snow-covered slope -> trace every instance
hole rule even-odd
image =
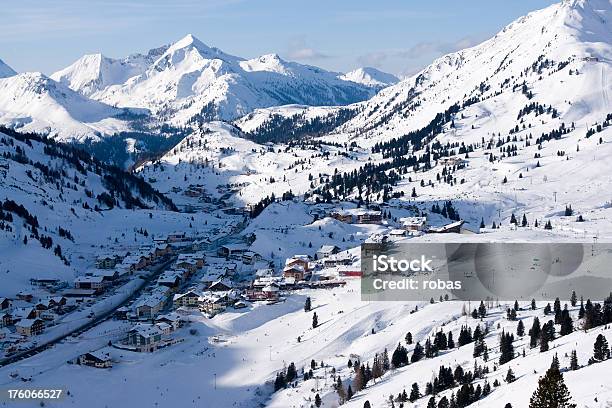
[[[172,45],[151,51],[147,56],[116,61],[98,56],[84,57],[69,67],[53,75],[53,77],[68,84],[72,89],[114,106],[147,108],[164,118],[172,120],[177,123],[184,123],[195,117],[206,119],[233,119],[248,113],[257,108],[288,104],[325,105],[343,105],[367,99],[374,93],[371,87],[338,78],[339,74],[315,67],[282,60],[278,55],[271,54],[248,60],[227,54],[216,48],[211,48],[190,34]]]
[[[0,78],[10,77],[11,76],[16,75],[16,72],[9,66],[3,61],[0,58]]]
[[[128,125],[124,121],[113,117],[125,113],[124,109],[115,108],[100,102],[92,100],[47,77],[41,73],[31,72],[0,79],[0,123],[27,131],[37,132],[61,140],[79,140],[96,138],[103,134],[110,134],[127,129]]]
[[[145,182],[133,176],[102,164],[85,153],[68,146],[28,134],[24,135],[5,128],[0,128],[0,197],[4,211],[0,220],[0,265],[2,272],[0,296],[12,296],[20,290],[29,287],[29,279],[36,276],[69,279],[78,271],[83,269],[82,253],[96,251],[95,247],[112,243],[111,236],[128,245],[134,245],[135,236],[129,234],[127,240],[125,233],[133,231],[133,222],[150,224],[146,228],[152,233],[164,224],[164,213],[173,214],[174,205]],[[147,221],[150,210],[158,215],[157,226],[152,226],[153,220]],[[166,225],[169,230],[175,229],[178,216]],[[43,248],[44,237],[51,238],[52,245]],[[56,245],[61,246],[61,256],[54,252]],[[23,206],[23,211],[15,210],[16,206]],[[60,227],[71,234],[62,234]],[[133,211],[140,207],[147,211]],[[7,206],[7,200],[16,204]],[[26,213],[36,219],[27,218]]]
[[[362,67],[349,72],[341,76],[341,79],[354,82],[359,83],[376,88],[381,89],[388,86],[396,84],[399,80],[397,77],[391,74],[384,72],[372,67]]]

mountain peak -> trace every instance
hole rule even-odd
[[[0,59],[0,78],[10,77],[15,75],[18,73],[15,71],[9,66]]]
[[[344,80],[354,82],[376,88],[380,88],[395,84],[400,81],[398,78],[391,74],[384,72],[372,67],[361,67],[342,75],[340,78]]]

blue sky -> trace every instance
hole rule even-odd
[[[308,0],[304,1],[256,0],[3,0],[1,7],[2,23],[0,27],[0,58],[18,71],[41,71],[48,74],[68,65],[84,54],[100,52],[109,57],[121,57],[176,41],[190,32],[210,46],[216,46],[228,53],[248,58],[267,53],[277,53],[284,58],[339,71],[347,71],[360,66],[373,66],[395,74],[404,75],[413,73],[440,55],[478,43],[494,34],[514,19],[529,12],[552,4],[555,0],[435,0],[431,1],[397,0]]]

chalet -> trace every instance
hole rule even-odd
[[[331,217],[341,222],[348,223],[352,223],[353,221],[353,216],[350,212],[344,211],[335,211],[330,214]]]
[[[245,251],[242,255],[242,261],[244,264],[251,265],[261,260],[261,256],[258,254],[252,251]]]
[[[6,328],[0,328],[0,341],[2,341],[9,337],[11,334],[10,330]]]
[[[146,267],[146,260],[143,259],[139,256],[135,255],[132,255],[125,257],[121,264],[123,267],[128,269],[132,272],[140,270]]]
[[[172,253],[172,247],[167,243],[159,243],[155,245],[155,247],[156,255],[161,257],[162,256],[168,255]]]
[[[242,256],[243,253],[247,251],[246,245],[242,244],[227,244],[222,246],[218,249],[217,254],[222,257],[228,258],[232,258],[237,259]]]
[[[297,266],[301,267],[304,271],[305,272],[309,271],[309,260],[310,258],[306,255],[296,255],[291,258],[287,259],[285,263],[285,268],[290,267]]]
[[[149,319],[155,317],[156,314],[159,313],[167,301],[167,297],[165,293],[158,291],[156,291],[149,295],[145,297],[136,303],[134,307],[136,311],[138,318],[144,318]]]
[[[60,279],[50,278],[31,278],[29,283],[33,286],[38,286],[42,287],[51,288],[58,286],[61,282]]]
[[[403,229],[407,231],[423,231],[426,229],[427,221],[427,217],[406,217],[399,220],[401,224]]]
[[[203,238],[193,242],[192,247],[193,250],[202,250],[207,249],[207,248],[211,241],[207,238]]]
[[[90,289],[94,290],[99,293],[103,291],[106,288],[107,284],[102,276],[79,276],[74,281],[74,289]]]
[[[340,248],[334,245],[324,245],[317,251],[317,255],[318,259],[320,259],[328,257],[334,254],[337,254],[340,250]]]
[[[124,306],[117,309],[114,314],[114,317],[119,320],[127,320],[128,316],[129,312],[130,314],[130,310],[129,308]]]
[[[156,323],[166,323],[172,326],[172,331],[176,330],[180,327],[182,322],[181,319],[180,315],[174,312],[158,316],[155,320]]]
[[[352,257],[349,253],[345,252],[346,253],[333,255],[332,256],[325,258],[323,263],[325,267],[331,267],[339,265],[349,265],[353,262],[353,258]]]
[[[463,227],[464,222],[465,221],[461,220],[439,227],[430,227],[429,230],[430,233],[461,233],[462,225]]]
[[[96,352],[91,352],[85,353],[79,356],[77,360],[78,364],[98,368],[112,368],[112,360],[108,353]]]
[[[445,166],[463,166],[468,162],[464,159],[459,157],[445,157],[447,158],[443,158],[439,159],[438,164]]]
[[[201,297],[196,293],[192,291],[189,291],[183,294],[178,294],[174,296],[173,301],[173,305],[177,307],[195,308],[199,305],[199,301]]]
[[[373,234],[365,240],[362,246],[362,251],[378,251],[382,250],[386,247],[387,243],[388,237],[380,234]]]
[[[256,288],[261,290],[264,287],[268,285],[273,284],[280,287],[284,278],[279,276],[267,276],[263,277],[257,277],[253,282],[252,287]]]
[[[210,291],[217,292],[224,291],[228,291],[232,289],[232,283],[226,280],[217,280],[210,285],[208,289]]]
[[[394,229],[389,232],[389,236],[391,237],[398,238],[406,237],[407,235],[407,230],[403,229]]]
[[[11,314],[7,312],[0,312],[0,327],[5,327],[11,325],[13,322],[13,318]]]
[[[179,261],[174,265],[178,268],[183,269],[189,272],[189,274],[192,274],[196,272],[198,268],[197,265],[197,261],[196,261],[192,259],[184,259],[186,260]]]
[[[25,291],[21,291],[17,293],[16,297],[18,300],[22,300],[28,302],[32,302],[34,295],[30,292]]]
[[[382,221],[382,213],[379,211],[366,210],[357,213],[357,222],[360,224],[380,224]]]
[[[44,322],[40,319],[36,318],[34,319],[23,319],[15,324],[15,328],[17,333],[27,337],[37,335],[43,332],[44,328]]]
[[[127,343],[135,347],[136,351],[143,352],[154,352],[159,346],[163,332],[156,326],[152,324],[138,324],[131,329],[128,333],[127,339]]]
[[[183,273],[180,271],[173,270],[171,271],[167,271],[161,274],[158,279],[157,282],[158,285],[176,289],[178,288],[183,278]]]
[[[52,308],[56,308],[65,306],[67,305],[67,301],[66,297],[62,296],[54,296],[49,299],[49,304],[50,304]]]
[[[37,312],[35,308],[33,307],[18,307],[20,308],[15,308],[12,312],[12,318],[13,322],[21,320],[31,319],[35,319],[37,316]]]
[[[197,268],[200,268],[204,266],[205,256],[205,254],[201,252],[195,252],[197,253],[189,254],[180,254],[177,259],[177,262],[185,261],[194,262]]]
[[[117,264],[119,260],[116,256],[110,255],[101,255],[96,258],[95,264],[96,268],[101,269],[110,269],[114,268]]]
[[[161,334],[167,335],[171,334],[173,330],[173,326],[165,322],[158,322],[160,323],[155,323],[155,326],[163,333]]]
[[[12,301],[10,299],[6,298],[0,297],[0,310],[2,311],[10,309],[12,305]]]
[[[187,240],[187,236],[185,232],[172,232],[167,235],[167,242],[170,243],[177,242],[181,242]]]
[[[104,283],[108,285],[111,285],[113,281],[117,279],[119,276],[119,274],[117,270],[104,269],[97,269],[99,270],[92,271],[92,276],[94,276],[101,277]]]
[[[268,285],[262,289],[262,293],[263,293],[266,300],[277,301],[279,298],[279,287],[275,285]]]
[[[292,265],[286,266],[283,270],[283,276],[286,278],[293,278],[297,281],[305,280],[304,279],[305,275],[305,271],[304,267],[300,264],[294,264]]]
[[[228,303],[228,300],[226,296],[210,295],[203,297],[200,303],[200,309],[201,311],[210,315],[214,315],[224,311]]]

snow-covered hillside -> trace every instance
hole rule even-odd
[[[314,67],[286,61],[274,54],[265,55],[249,60],[227,54],[216,48],[209,47],[192,35],[188,35],[175,43],[152,51],[145,56],[129,57],[123,60],[112,60],[99,55],[85,56],[67,68],[54,74],[53,78],[65,83],[74,90],[114,106],[147,108],[156,114],[177,123],[183,124],[195,118],[205,119],[233,119],[248,113],[257,108],[288,104],[325,105],[343,105],[366,99],[372,95],[379,85],[362,84],[339,78],[339,74]]]
[[[83,272],[83,262],[79,256],[96,250],[96,246],[122,243],[133,246],[136,238],[135,225],[152,233],[173,231],[180,223],[187,222],[187,216],[173,215],[173,203],[140,179],[104,165],[82,152],[29,135],[19,135],[5,128],[0,133],[0,194],[3,211],[0,221],[0,268],[2,272],[0,296],[13,296],[19,291],[29,286],[29,279],[35,277],[69,280],[78,272]],[[149,217],[149,212],[156,214],[156,220]],[[141,240],[146,238],[138,234]]]
[[[95,139],[105,134],[110,134],[129,129],[127,122],[118,116],[130,114],[127,110],[116,108],[88,98],[53,80],[40,73],[31,72],[18,74],[4,78],[0,78],[0,123],[14,128],[46,135],[55,139],[69,141],[91,139]]]

